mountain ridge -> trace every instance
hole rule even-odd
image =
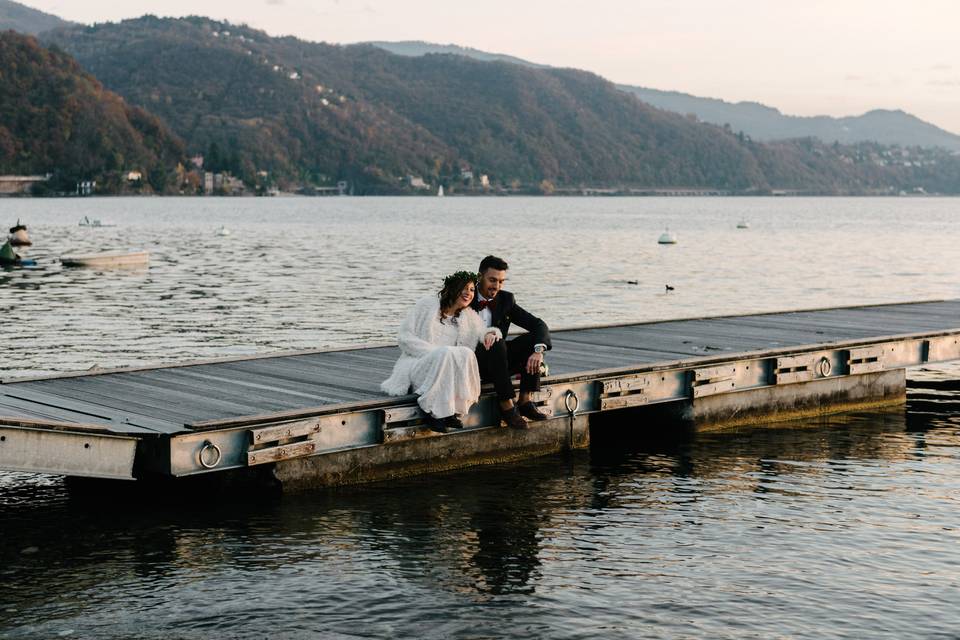
[[[874,109],[859,115],[838,117],[830,116],[797,116],[785,114],[778,109],[755,101],[729,102],[721,99],[696,96],[678,91],[661,90],[619,83],[618,88],[636,96],[648,104],[682,115],[693,114],[701,121],[720,126],[729,125],[733,131],[741,131],[755,139],[764,141],[808,137],[812,136],[828,143],[836,141],[846,144],[868,141],[905,146],[939,146],[955,151],[960,150],[960,136],[936,126],[900,109]],[[441,45],[420,41],[377,41],[368,43],[396,54],[413,57],[431,54],[460,55],[485,60],[494,60],[539,68],[550,67],[505,54],[492,53],[452,44]]]
[[[905,160],[878,145],[832,146],[809,139],[764,144],[735,132],[648,105],[595,74],[574,69],[540,68],[498,60],[484,61],[461,55],[398,56],[370,44],[336,45],[269,36],[260,30],[196,16],[179,19],[146,16],[121,22],[54,30],[44,39],[75,56],[82,66],[130,102],[152,111],[187,143],[190,153],[204,153],[206,170],[228,170],[251,184],[266,174],[282,188],[348,181],[357,192],[369,194],[416,190],[416,177],[447,190],[477,190],[476,176],[487,175],[494,190],[550,193],[556,188],[696,188],[742,193],[795,190],[811,193],[888,193],[919,188],[929,192],[958,192],[958,159],[931,153],[929,158]]]
[[[36,35],[45,31],[74,24],[58,17],[10,0],[0,0],[0,31],[11,30],[31,35]]]

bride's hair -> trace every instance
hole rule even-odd
[[[445,277],[442,289],[438,293],[441,312],[446,308],[453,306],[457,298],[465,286],[471,282],[475,284],[478,278],[477,272],[459,271]]]

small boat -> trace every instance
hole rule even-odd
[[[12,246],[30,246],[32,243],[27,232],[27,227],[19,222],[21,221],[18,218],[17,224],[9,229],[10,236],[9,241]]]
[[[742,220],[737,224],[736,228],[739,229],[748,229],[751,227],[750,226],[749,222],[744,219],[740,219]]]
[[[672,232],[667,228],[660,236],[658,240],[658,244],[666,245],[671,244],[677,244],[677,238],[676,234]]]
[[[215,235],[220,236],[227,236],[231,235],[231,231],[224,224],[215,231]]]
[[[109,224],[105,224],[99,219],[90,219],[85,215],[79,222],[79,226],[84,227],[93,227],[97,228],[106,227],[112,227],[117,225]]]
[[[136,251],[132,252],[120,251],[109,251],[89,254],[66,256],[60,258],[62,265],[72,267],[134,267],[147,265],[149,261],[149,251]]]
[[[444,195],[444,190],[442,185],[441,184],[438,188],[437,196],[439,197],[443,197]]]
[[[0,266],[6,267],[27,266],[35,266],[37,261],[23,258],[13,250],[11,241],[7,240],[0,248]]]

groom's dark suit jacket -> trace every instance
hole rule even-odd
[[[514,324],[528,331],[534,339],[534,344],[541,343],[546,345],[548,349],[552,348],[549,330],[545,322],[525,310],[516,303],[512,293],[501,290],[494,299],[492,306],[492,326],[499,328],[506,340],[510,325]],[[479,299],[476,295],[471,306],[479,312]]]

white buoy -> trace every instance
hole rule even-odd
[[[658,244],[677,244],[677,238],[676,234],[672,232],[667,228],[660,236],[658,240]]]

